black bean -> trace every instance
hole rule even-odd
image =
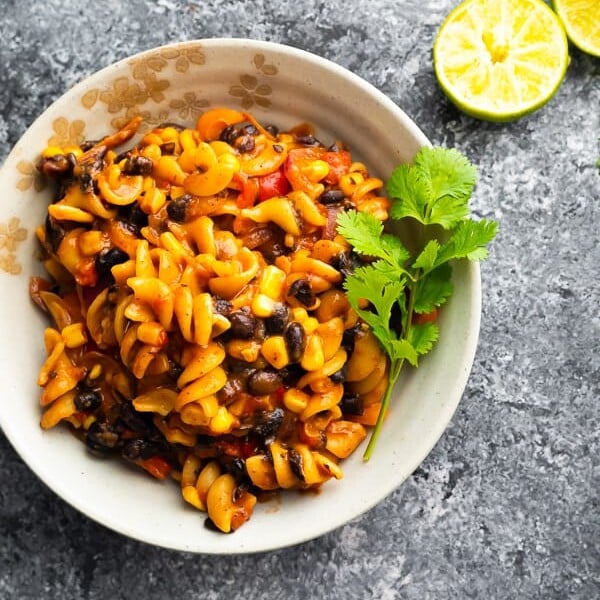
[[[303,467],[303,462],[302,455],[298,451],[293,448],[288,450],[288,456],[290,467],[293,473],[300,481],[305,482],[305,477]]]
[[[255,316],[251,314],[248,309],[240,309],[233,312],[229,315],[229,319],[231,326],[229,330],[230,334],[235,338],[246,339],[250,339],[254,337],[257,326],[257,320]]]
[[[302,357],[306,344],[306,334],[302,325],[297,322],[292,322],[287,325],[284,333],[284,337],[290,362],[298,362]]]
[[[347,277],[353,273],[356,268],[362,264],[359,256],[353,252],[343,251],[334,256],[331,261],[331,266],[341,272],[344,277]]]
[[[255,141],[253,136],[249,135],[243,135],[236,139],[235,143],[235,147],[242,153],[247,153],[252,152],[255,148]]]
[[[289,387],[294,387],[297,381],[305,374],[306,374],[306,370],[302,368],[300,364],[296,363],[291,363],[284,368],[279,370],[280,375],[281,375],[285,385]]]
[[[95,146],[99,143],[99,140],[85,140],[85,141],[81,143],[80,147],[83,152],[86,152]]]
[[[224,316],[228,316],[232,309],[232,304],[228,300],[218,297],[214,297],[213,306],[215,312]]]
[[[283,152],[284,149],[282,145],[278,144],[273,144],[273,150],[278,153],[279,153]]]
[[[314,296],[311,289],[309,281],[305,279],[298,279],[293,282],[288,291],[288,296],[294,297],[305,306],[309,307],[314,304]]]
[[[174,361],[173,360],[169,360],[169,364],[168,375],[171,379],[176,380],[177,380],[183,371],[183,367]]]
[[[274,309],[272,314],[265,319],[265,324],[267,333],[272,334],[282,334],[289,320],[289,308],[284,304],[278,303]]]
[[[116,449],[119,442],[119,435],[115,428],[107,422],[96,421],[91,424],[86,434],[86,443],[90,449],[103,453],[107,453]]]
[[[304,134],[302,135],[296,135],[295,138],[298,143],[307,146],[322,146],[321,142],[317,139],[311,134]]]
[[[248,376],[241,373],[230,373],[227,381],[225,384],[217,393],[219,399],[223,404],[227,405],[234,401],[238,395],[246,390],[246,383],[248,379]]]
[[[61,224],[48,214],[46,217],[45,226],[46,238],[50,245],[54,253],[56,253],[60,244],[66,233],[65,229],[63,228]]]
[[[148,224],[148,215],[141,209],[137,203],[133,203],[135,204],[130,205],[130,209],[127,218],[128,223],[135,226],[139,232],[142,227],[146,227]]]
[[[96,271],[101,278],[110,276],[112,278],[111,268],[117,264],[121,264],[129,260],[129,255],[125,252],[118,248],[114,247],[99,254],[96,259],[95,263]]]
[[[265,370],[258,370],[249,377],[248,382],[248,389],[251,394],[258,396],[262,396],[276,392],[282,385],[283,381],[280,375],[276,372],[264,369]]]
[[[363,401],[358,394],[345,394],[340,402],[339,406],[343,414],[356,415],[362,415],[364,411]]]
[[[250,123],[251,124],[247,124],[243,127],[243,131],[247,134],[254,136],[258,135],[260,133],[257,127],[254,125]]]
[[[345,363],[340,369],[331,375],[330,376],[330,380],[334,383],[342,383],[345,381],[347,370],[347,363]]]
[[[141,439],[135,439],[127,442],[124,446],[121,452],[126,459],[134,461],[140,459],[145,460],[157,455],[157,447],[154,443]]]
[[[170,201],[167,205],[167,213],[170,219],[179,223],[185,222],[186,218],[186,214],[188,205],[192,199],[192,196],[189,194],[183,194],[177,198]]]
[[[222,458],[220,462],[227,472],[233,476],[236,480],[236,482],[240,482],[246,478],[246,474],[245,459],[238,457],[231,457],[227,456]],[[234,489],[232,497],[235,503],[247,489],[247,484],[242,483]]]
[[[339,203],[343,201],[345,197],[344,193],[338,189],[328,189],[319,197],[319,201],[323,204],[332,204]]]
[[[82,390],[75,396],[74,404],[78,411],[87,412],[91,412],[96,410],[102,405],[102,398],[100,392],[97,390]]]
[[[233,124],[224,128],[220,136],[220,140],[232,145],[234,144],[235,140],[240,134],[240,130],[237,124]]]
[[[278,127],[272,124],[270,124],[265,126],[265,130],[273,136],[275,137],[278,135],[279,131]]]
[[[123,173],[130,175],[147,175],[151,174],[153,167],[153,161],[149,158],[137,155],[135,156],[131,156],[127,158],[122,169]]]
[[[281,408],[277,408],[272,411],[260,411],[254,414],[253,432],[260,437],[265,439],[275,437],[283,421],[284,416],[284,412]]]
[[[361,326],[362,325],[358,324],[353,327],[345,330],[343,334],[341,346],[347,351],[348,360],[352,354],[354,350],[356,337],[361,331]]]
[[[72,153],[66,154],[68,155],[60,154],[43,158],[38,165],[38,170],[48,177],[53,178],[61,178],[71,176],[76,163],[76,159]]]
[[[119,417],[123,424],[128,428],[139,434],[149,435],[154,430],[154,426],[151,420],[151,413],[141,413],[136,410],[130,402],[123,402],[120,407]]]
[[[114,164],[117,164],[126,159],[132,156],[132,150],[128,150],[120,153],[114,158]]]
[[[176,146],[175,142],[167,142],[160,145],[161,153],[163,154],[167,154],[171,155],[175,152]]]

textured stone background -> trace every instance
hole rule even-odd
[[[567,78],[554,100],[543,110],[514,124],[500,126],[478,122],[459,114],[444,98],[434,80],[430,53],[435,32],[455,0],[245,1],[106,0],[102,2],[2,0],[0,6],[0,160],[38,114],[78,80],[117,59],[169,41],[222,36],[245,36],[282,42],[316,52],[356,72],[387,94],[415,119],[434,143],[454,146],[468,154],[481,170],[476,199],[478,214],[500,219],[502,230],[483,269],[484,309],[480,344],[471,379],[451,426],[422,466],[399,490],[369,513],[321,539],[273,553],[243,557],[201,557],[154,548],[119,536],[74,511],[39,482],[0,434],[0,599],[240,598],[335,599],[551,598],[588,600],[600,597],[599,421],[600,177],[595,166],[600,134],[600,63],[574,49]]]

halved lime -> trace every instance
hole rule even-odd
[[[553,0],[554,7],[565,28],[567,35],[574,45],[584,52],[600,58],[600,0]]]
[[[438,32],[433,51],[435,72],[440,86],[453,103],[462,111],[477,118],[498,122],[514,120],[539,108],[551,99],[562,82],[569,62],[567,37],[557,15],[541,0],[465,0],[449,14]]]

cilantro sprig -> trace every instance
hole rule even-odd
[[[418,152],[413,165],[401,165],[394,170],[387,184],[387,190],[392,202],[390,212],[391,220],[413,219],[420,224],[422,241],[410,249],[395,235],[385,232],[383,224],[371,214],[351,210],[339,214],[336,229],[352,246],[355,252],[373,261],[358,268],[345,279],[344,286],[350,305],[371,328],[389,358],[390,366],[388,383],[379,414],[364,456],[367,461],[372,454],[389,406],[392,390],[406,361],[417,368],[420,357],[428,353],[439,337],[439,329],[434,320],[415,316],[432,314],[449,299],[453,290],[451,280],[452,268],[450,262],[461,259],[482,260],[487,257],[487,246],[496,235],[498,224],[490,219],[472,220],[469,202],[476,180],[476,170],[466,157],[453,149],[424,147]],[[400,314],[399,325],[392,323],[392,312]]]

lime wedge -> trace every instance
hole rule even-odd
[[[553,0],[554,8],[563,24],[567,34],[572,43],[584,52],[600,58],[600,0]]]
[[[442,90],[460,110],[477,118],[499,122],[514,120],[539,108],[551,99],[562,82],[569,62],[567,37],[557,15],[541,0],[465,0],[449,14],[438,32],[433,50],[435,73]]]

